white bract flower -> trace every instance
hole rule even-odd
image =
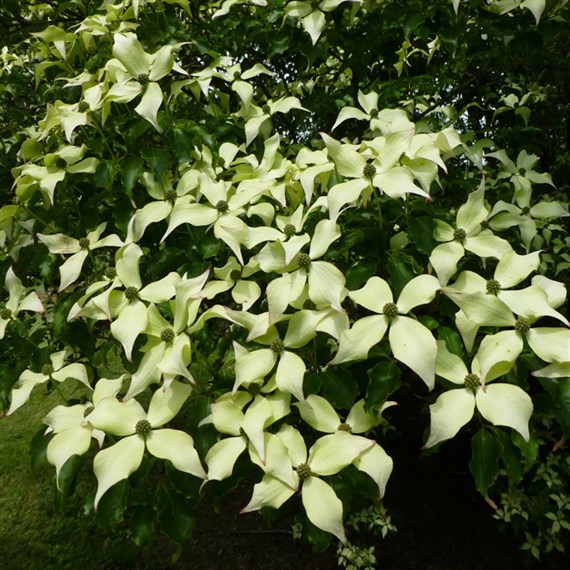
[[[285,15],[293,17],[300,18],[300,23],[309,35],[314,46],[325,27],[326,22],[325,13],[333,11],[341,4],[348,1],[349,2],[361,3],[361,0],[314,0],[309,2],[305,1],[293,1],[288,3],[285,7]]]
[[[22,284],[21,280],[16,276],[11,266],[6,273],[4,286],[8,290],[9,298],[2,309],[0,307],[0,340],[4,337],[7,325],[12,320],[17,318],[20,311],[29,311],[43,313],[45,309],[40,299],[35,291],[30,292],[24,297],[26,289]]]
[[[387,282],[376,276],[370,278],[366,284],[360,289],[349,293],[349,297],[359,305],[377,314],[364,317],[356,321],[351,328],[341,334],[338,352],[329,364],[334,365],[350,361],[365,359],[372,346],[378,343],[389,328],[389,341],[394,357],[405,364],[421,377],[429,389],[434,387],[435,365],[437,349],[436,342],[429,329],[415,319],[405,315],[418,306],[431,302],[441,287],[436,277],[429,275],[420,275],[408,282],[403,289],[396,304],[391,289]]]
[[[317,431],[328,433],[334,433],[341,431],[351,434],[364,433],[372,429],[381,422],[380,414],[375,417],[371,414],[366,412],[364,399],[357,401],[352,407],[345,421],[341,420],[338,414],[328,400],[320,396],[312,394],[308,396],[304,402],[299,402],[294,405],[298,408],[302,419]],[[379,444],[375,443],[372,447],[365,451],[354,460],[354,465],[360,470],[368,474],[377,484],[380,498],[384,496],[386,485],[391,474],[393,465],[393,461]],[[397,404],[395,402],[385,402],[380,411]]]
[[[46,154],[44,158],[44,165],[29,163],[15,170],[14,174],[18,174],[14,183],[16,194],[22,201],[27,201],[38,188],[48,205],[53,205],[56,185],[65,179],[67,174],[94,173],[99,163],[98,159],[93,157],[83,158],[88,148],[84,145],[78,147],[70,145],[60,147],[55,153]]]
[[[124,376],[114,379],[108,379],[102,378],[97,381],[92,396],[92,402],[70,406],[57,405],[42,421],[48,425],[46,435],[50,433],[55,434],[47,446],[47,460],[56,467],[56,481],[59,489],[60,485],[59,475],[62,468],[72,456],[85,454],[89,448],[92,438],[96,439],[101,448],[105,435],[103,431],[94,429],[92,425],[85,421],[85,416],[104,398],[116,396],[121,389]]]
[[[464,294],[494,295],[512,311],[517,312],[518,308],[525,305],[534,306],[536,310],[541,307],[541,312],[548,315],[553,313],[543,292],[537,285],[521,290],[509,290],[520,283],[532,272],[537,270],[540,263],[540,253],[536,252],[526,255],[518,255],[515,251],[510,251],[502,257],[497,265],[492,278],[487,280],[481,276],[471,271],[463,271],[452,285],[443,288],[442,291],[461,307]],[[462,310],[456,314],[456,325],[462,336],[467,349],[470,353],[480,326],[477,320],[470,319]],[[493,298],[490,302],[498,304]],[[488,299],[482,299],[483,303]]]
[[[532,327],[540,318],[548,316],[560,320],[567,328],[570,324],[567,318],[553,308],[550,303],[561,304],[559,299],[561,288],[565,293],[565,288],[556,287],[552,281],[547,279],[547,285],[550,289],[550,295],[543,287],[534,284],[520,291],[505,291],[503,300],[497,296],[479,292],[471,293],[443,290],[460,308],[463,315],[458,321],[460,332],[472,343],[472,330],[479,326],[513,327],[513,330],[505,330],[487,338],[496,338],[498,344],[505,338],[513,341],[513,350],[516,350],[516,358],[524,348],[523,338],[531,348],[542,360],[553,363],[567,360],[570,346],[570,330],[566,328],[542,327]],[[542,279],[534,283],[545,283]]]
[[[52,354],[50,357],[51,364],[44,364],[40,372],[34,372],[30,370],[26,370],[21,374],[17,383],[11,394],[11,403],[7,415],[11,414],[27,402],[33,389],[40,384],[44,384],[51,380],[59,382],[63,382],[70,378],[75,379],[91,389],[88,378],[87,371],[84,365],[80,363],[74,363],[64,366],[65,360],[68,355],[67,351],[63,350]]]
[[[459,386],[459,388],[446,391],[430,407],[431,422],[430,427],[430,435],[424,447],[430,447],[455,436],[461,428],[470,421],[476,408],[484,418],[494,425],[510,427],[519,432],[525,440],[529,439],[528,423],[533,411],[532,399],[520,387],[505,383],[487,384],[505,374],[511,369],[517,356],[513,338],[504,338],[502,343],[496,343],[494,338],[487,336],[482,342],[478,352],[473,359],[470,372],[460,357],[448,351],[444,341],[438,341],[438,351],[436,373],[440,376]]]
[[[212,79],[217,78],[221,79],[231,84],[231,89],[238,94],[246,109],[250,106],[254,93],[253,86],[247,81],[262,74],[273,75],[265,66],[259,63],[255,64],[246,70],[242,70],[240,63],[232,63],[232,59],[228,57],[221,57],[216,59],[206,68],[198,72],[192,74],[197,80],[201,90],[205,96],[208,96]]]
[[[312,239],[308,234],[292,235],[285,241],[277,241],[267,244],[256,257],[260,267],[266,273],[275,272],[284,274],[270,283],[267,289],[270,322],[275,322],[283,313],[289,304],[301,296],[306,284],[308,285],[308,296],[317,306],[326,305],[339,312],[344,312],[341,304],[346,294],[344,274],[330,262],[319,260],[326,252],[331,244],[341,236],[340,228],[334,221],[325,219],[317,222]],[[302,247],[310,241],[309,253],[301,252]]]
[[[481,223],[487,220],[489,213],[484,201],[485,186],[483,179],[480,187],[469,195],[467,202],[458,209],[456,217],[455,229],[445,222],[436,219],[435,239],[444,243],[435,247],[430,256],[430,262],[435,270],[442,285],[445,285],[457,270],[457,264],[467,250],[483,258],[490,257],[499,259],[513,249],[507,241],[495,235],[488,229],[484,229]]]
[[[242,245],[249,249],[260,243],[274,239],[278,239],[281,235],[277,229],[263,226],[251,228],[237,216],[246,213],[246,207],[258,200],[264,190],[257,187],[251,186],[244,192],[236,192],[231,183],[223,181],[215,181],[205,174],[199,174],[199,191],[206,199],[207,203],[188,201],[177,201],[170,212],[169,225],[162,239],[163,242],[173,230],[183,224],[197,227],[212,226],[215,236],[227,244],[243,266],[244,262],[240,247]]]
[[[414,131],[403,131],[376,138],[358,146],[342,143],[323,133],[320,134],[326,145],[329,155],[334,162],[338,173],[345,178],[350,179],[335,185],[328,191],[327,198],[330,219],[335,221],[346,204],[357,204],[359,198],[366,204],[375,188],[393,198],[401,198],[409,194],[415,194],[429,198],[429,194],[415,183],[415,173],[405,165],[400,164],[400,159],[409,148],[414,137]]]
[[[265,429],[275,422],[289,414],[290,394],[278,391],[265,397],[259,393],[254,396],[247,392],[239,391],[235,394],[226,393],[211,405],[211,415],[208,419],[215,427],[218,432],[231,436],[222,439],[216,443],[209,449],[205,459],[208,469],[208,480],[223,480],[231,475],[235,463],[240,454],[251,444],[262,462],[265,463]],[[259,384],[250,384],[251,393],[259,390]],[[251,390],[252,386],[258,390]],[[247,406],[246,412],[242,410]]]
[[[182,431],[162,427],[176,416],[193,389],[190,385],[173,381],[167,389],[160,388],[155,391],[151,399],[147,414],[137,401],[133,399],[123,403],[112,397],[102,399],[85,419],[95,428],[122,438],[112,446],[99,452],[94,458],[94,471],[98,481],[98,487],[95,499],[95,509],[106,491],[120,481],[127,478],[140,467],[146,449],[154,457],[171,461],[176,469],[203,479],[208,478],[194,447],[192,436]]]
[[[415,132],[415,124],[408,117],[404,110],[398,109],[383,109],[379,112],[378,105],[378,94],[374,92],[366,94],[359,90],[357,96],[358,102],[364,111],[357,108],[348,106],[341,109],[336,121],[331,130],[333,130],[345,121],[350,119],[370,121],[370,130],[379,130],[384,134],[399,132]]]
[[[266,506],[278,508],[288,499],[300,490],[304,508],[310,521],[319,528],[336,536],[343,542],[347,542],[342,520],[343,516],[342,503],[330,485],[319,477],[335,475],[352,463],[374,445],[375,441],[341,431],[319,438],[307,453],[306,445],[300,432],[291,426],[286,425],[275,435],[267,434],[266,453],[266,461],[264,465],[251,451],[251,458],[261,466],[265,473],[261,482],[256,484],[250,502],[242,509],[241,513],[254,511]]]
[[[221,280],[227,283],[229,289],[231,286],[231,295],[235,302],[241,305],[243,310],[246,311],[261,297],[261,289],[255,281],[248,280],[247,278],[259,271],[259,264],[253,257],[245,266],[241,266],[235,257],[230,257],[224,266],[220,268],[214,268],[214,274]]]
[[[102,223],[93,231],[88,233],[86,237],[78,239],[61,234],[37,234],[40,241],[46,245],[51,253],[58,254],[73,254],[59,267],[60,277],[60,285],[58,291],[62,291],[77,280],[80,274],[84,262],[88,256],[90,251],[104,247],[121,247],[124,243],[115,233],[100,239],[106,227],[107,223]]]
[[[151,123],[158,132],[163,132],[157,121],[157,113],[163,101],[163,94],[158,81],[174,70],[182,74],[186,74],[174,60],[171,52],[177,46],[171,45],[163,46],[154,54],[147,54],[135,34],[129,33],[121,34],[117,33],[114,37],[113,54],[116,59],[107,63],[107,70],[116,77],[116,82],[109,90],[104,99],[103,114],[103,121],[107,117],[111,102],[127,103],[142,94],[141,100],[135,109],[138,114]]]

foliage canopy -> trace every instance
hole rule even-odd
[[[243,513],[281,505],[300,494],[303,531],[322,547],[334,536],[346,545],[346,515],[381,504],[393,465],[381,442],[386,425],[411,390],[424,400],[425,448],[431,448],[468,429],[473,433],[471,466],[477,489],[489,502],[502,468],[511,486],[521,485],[540,460],[538,442],[570,434],[569,323],[564,315],[570,248],[566,225],[570,128],[570,10],[565,0],[434,0],[211,1],[161,0],[11,2],[1,6],[0,123],[1,208],[0,400],[9,415],[18,412],[34,389],[59,390],[64,401],[45,417],[47,459],[55,466],[58,488],[68,493],[79,467],[91,464],[98,484],[90,499],[106,523],[119,521],[130,504],[147,514],[135,523],[135,539],[143,544],[157,524],[177,543],[191,533],[192,505],[202,496],[220,497],[248,475],[257,481]],[[547,537],[556,548],[564,525]]]

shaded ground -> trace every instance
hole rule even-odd
[[[271,529],[257,514],[239,515],[239,511],[249,499],[251,485],[232,493],[216,513],[205,506],[200,511],[193,536],[185,546],[177,563],[170,562],[176,548],[161,538],[150,549],[140,550],[122,533],[109,537],[93,526],[91,518],[82,519],[77,510],[67,509],[68,517],[63,517],[54,500],[52,467],[47,466],[36,473],[30,471],[28,455],[23,452],[42,415],[41,404],[38,408],[0,422],[0,569],[5,570],[161,570],[166,568],[205,570],[289,570],[296,569],[333,570],[337,568],[335,552],[314,553],[308,545],[293,540],[288,520],[276,522]],[[419,457],[423,426],[417,426],[416,432],[403,439],[394,432],[385,443],[386,450],[394,457],[395,469],[389,484],[385,503],[399,533],[375,544],[379,568],[390,570],[568,570],[568,557],[557,555],[539,564],[520,551],[520,543],[510,534],[500,532],[490,507],[475,493],[472,478],[468,471],[468,447],[460,440],[446,443],[437,455]],[[393,414],[395,427],[409,426],[410,419]]]

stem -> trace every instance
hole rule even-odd
[[[378,215],[378,221],[380,229],[383,229],[383,218],[381,204],[380,199],[380,195],[377,193],[374,194],[374,199],[376,203]]]
[[[47,222],[28,208],[25,204],[17,204],[22,208],[30,215],[34,218],[39,221],[47,228],[51,226],[51,222]]]

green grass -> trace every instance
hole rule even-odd
[[[0,418],[0,567],[4,570],[61,570],[82,568],[86,570],[96,570],[144,567],[137,559],[142,554],[123,532],[114,534],[110,537],[97,526],[93,514],[82,514],[82,505],[79,499],[96,486],[94,478],[80,482],[85,488],[85,493],[79,492],[76,496],[64,501],[55,488],[55,469],[45,461],[36,469],[32,470],[29,450],[31,440],[41,426],[41,418],[58,403],[57,394],[36,393],[29,402],[11,416]]]

